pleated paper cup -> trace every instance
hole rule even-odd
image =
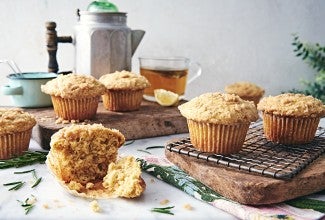
[[[304,144],[312,141],[315,135],[320,119],[319,117],[292,117],[280,116],[267,113],[263,112],[263,120],[264,134],[267,139],[273,142],[278,143],[290,145],[291,144]]]
[[[249,127],[249,123],[230,125],[217,124],[209,123],[197,122],[193,120],[188,119],[187,121],[188,125],[191,142],[194,147],[200,151],[227,155],[228,154],[237,153],[242,147]]]
[[[104,107],[108,110],[113,111],[122,111],[120,112],[134,111],[139,109],[141,104],[143,95],[144,89],[140,89],[138,90],[108,90],[103,96],[102,94],[103,103]]]
[[[51,96],[53,104],[55,114],[59,117],[66,120],[78,120],[82,121],[87,119],[91,119],[95,117],[97,111],[99,99],[99,95],[98,97],[85,98],[77,99],[68,99],[62,98],[58,96]]]
[[[5,134],[0,136],[0,159],[9,159],[13,157],[22,155],[24,152],[28,150],[32,132],[32,129],[28,129],[30,130],[9,134]]]

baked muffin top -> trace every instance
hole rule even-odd
[[[108,74],[106,74],[100,77],[99,81],[105,85],[107,89],[118,90],[130,89],[132,90],[143,89],[149,87],[150,85],[149,81],[143,76],[131,72],[125,71],[116,71],[116,72]]]
[[[25,131],[31,129],[36,123],[34,116],[20,109],[10,109],[0,108],[0,135],[8,134]]]
[[[265,92],[264,89],[260,87],[253,83],[249,82],[236,82],[225,87],[225,91],[230,94],[235,94],[242,97],[243,96],[253,97],[258,96],[263,96]]]
[[[280,95],[274,96],[264,97],[257,106],[258,110],[276,115],[284,116],[303,117],[323,117],[325,114],[325,107],[321,101],[311,96],[307,96],[303,94],[284,93]]]
[[[257,110],[253,102],[244,100],[238,96],[233,94],[225,94],[216,92],[218,93],[209,93],[203,94],[193,99],[188,102],[183,104],[178,107],[182,115],[188,119],[194,120],[200,122],[224,124],[249,123],[258,119],[258,115]]]
[[[76,99],[89,98],[99,96],[105,93],[105,86],[96,79],[89,75],[87,75],[72,73],[67,75],[60,75],[56,78],[49,81],[44,85],[41,86],[41,89],[44,93],[55,96],[59,96],[63,98],[72,99]]]

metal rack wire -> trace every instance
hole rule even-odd
[[[235,169],[242,170],[279,179],[290,179],[296,175],[325,152],[325,129],[320,127],[317,130],[315,137],[311,143],[300,145],[292,145],[288,146],[271,142],[266,139],[263,135],[263,127],[262,123],[255,123],[250,128],[248,132],[242,149],[238,153],[225,156],[224,155],[202,152],[195,149],[191,143],[189,138],[184,138],[168,144],[166,145],[166,149],[173,152],[204,160],[209,161]]]

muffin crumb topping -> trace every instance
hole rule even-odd
[[[90,75],[86,75],[80,74],[73,73],[66,75],[60,75],[56,78],[47,82],[46,84],[41,86],[41,90],[45,93],[54,96],[58,96],[62,98],[73,99],[89,98],[99,96],[105,93],[105,86],[96,79]]]
[[[249,123],[258,119],[258,115],[257,110],[253,102],[249,101],[245,101],[238,96],[233,94],[211,93],[206,93],[195,98],[188,102],[183,104],[178,107],[182,115],[188,119],[200,122],[215,123],[226,124],[245,123]]]
[[[150,84],[148,80],[143,76],[131,72],[125,71],[116,71],[116,72],[108,74],[106,74],[100,77],[99,81],[105,85],[107,89],[118,90],[123,89],[127,89],[134,90],[143,89],[150,86]]]
[[[284,116],[303,117],[323,117],[325,114],[325,107],[321,101],[311,96],[308,96],[301,94],[286,93],[281,95],[265,97],[261,100],[257,107],[259,111],[260,110],[266,113],[270,113],[276,115]]]
[[[26,131],[32,128],[36,123],[34,116],[20,109],[12,109],[0,108],[0,135],[13,133],[18,132]]]

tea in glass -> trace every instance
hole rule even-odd
[[[188,73],[188,69],[171,69],[156,68],[140,67],[140,74],[146,77],[151,84],[151,86],[145,89],[144,94],[150,96],[154,96],[154,90],[157,89],[163,89],[174,92],[181,96],[184,95],[186,87],[187,77]]]

